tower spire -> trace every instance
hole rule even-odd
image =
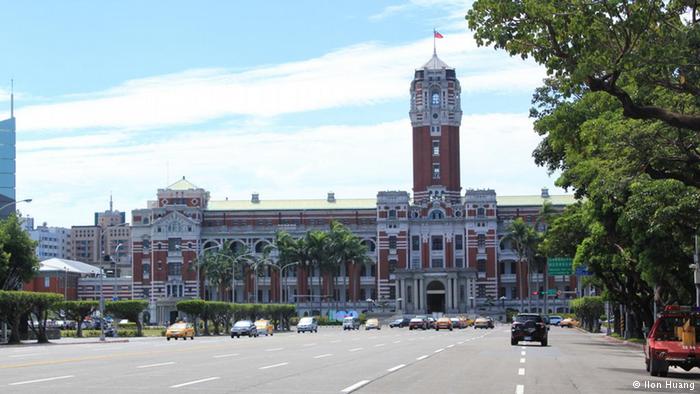
[[[110,203],[109,208],[110,212],[114,211],[113,210],[113,203],[112,194],[110,191]]]

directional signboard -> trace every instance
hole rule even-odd
[[[588,276],[593,275],[588,271],[587,267],[584,267],[580,266],[576,268],[575,272],[577,276]]]
[[[558,258],[548,258],[548,275],[572,275],[572,258],[562,258],[556,257]]]

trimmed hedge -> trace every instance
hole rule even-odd
[[[240,304],[225,302],[197,300],[184,300],[177,303],[176,306],[179,311],[186,313],[195,324],[195,330],[198,331],[198,327],[197,320],[201,320],[204,324],[204,335],[210,335],[209,328],[209,322],[213,323],[213,331],[217,336],[221,331],[221,327],[225,330],[224,334],[227,334],[232,320],[238,320],[246,319],[255,320],[264,318],[272,321],[273,325],[283,327],[289,329],[289,321],[291,317],[296,315],[296,306],[289,304]]]
[[[33,315],[31,320],[38,323],[36,327],[32,324],[31,327],[35,333],[39,343],[45,343],[49,341],[46,335],[46,322],[49,311],[55,304],[63,300],[63,295],[52,293],[43,293],[23,291],[4,291],[0,290],[0,319],[8,323],[11,333],[8,343],[12,344],[16,344],[20,343],[20,331],[22,316],[29,314]]]

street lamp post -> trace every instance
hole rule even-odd
[[[100,325],[100,342],[105,342],[104,325],[105,320],[104,317],[104,297],[103,282],[104,272],[101,262],[100,267],[100,301],[99,305],[100,309],[100,316],[101,320]],[[101,230],[99,240],[103,247],[103,238],[107,230],[111,228],[124,226],[130,224],[125,222],[112,226],[108,226]],[[105,251],[104,247],[97,250],[102,250],[103,256]],[[122,244],[120,243],[115,250],[119,248]],[[111,261],[111,256],[109,258]]]
[[[283,274],[285,269],[289,267],[294,266],[299,264],[299,262],[294,262],[281,266],[282,267],[272,264],[270,265],[273,267],[279,268],[278,269],[280,273],[279,282],[279,292],[280,302],[283,302]],[[287,300],[289,300],[289,286],[287,286]]]

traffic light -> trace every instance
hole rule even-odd
[[[109,254],[105,254],[103,257],[103,261],[106,262],[111,262],[110,256]]]
[[[532,295],[537,295],[540,293],[538,291],[534,291],[533,290]]]

